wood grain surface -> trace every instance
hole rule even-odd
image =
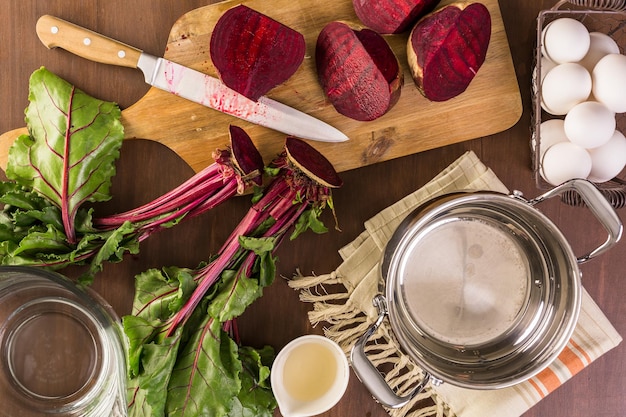
[[[288,81],[269,92],[268,96],[327,122],[343,131],[351,140],[340,144],[312,143],[327,155],[338,171],[344,171],[465,140],[496,133],[509,128],[518,120],[522,113],[520,93],[497,0],[484,0],[492,17],[492,36],[485,62],[465,92],[446,102],[430,102],[419,93],[412,80],[406,59],[407,34],[386,37],[399,59],[404,72],[404,84],[399,102],[385,115],[373,121],[361,122],[350,119],[338,113],[326,99],[317,79],[314,58],[316,37],[325,24],[333,20],[342,20],[354,25],[359,24],[350,0],[333,1],[277,0],[270,2],[262,0],[232,0],[195,9],[181,16],[172,27],[163,54],[168,59],[214,76],[218,74],[210,58],[209,48],[212,29],[225,10],[238,4],[243,3],[291,27],[304,35],[307,48],[304,63]],[[228,124],[237,124],[248,132],[267,161],[279,153],[284,142],[284,134],[228,116],[152,87],[138,102],[123,111],[126,137],[148,139],[162,143],[179,155],[197,172],[211,163],[211,151],[228,143]],[[8,133],[0,137],[0,167],[6,167],[6,149],[20,131]],[[107,36],[129,44],[116,33],[102,33]],[[141,49],[142,45],[131,45]]]
[[[501,0],[499,4],[520,92],[523,112],[518,122],[503,131],[343,172],[344,186],[333,193],[341,232],[332,229],[325,235],[306,234],[291,242],[284,242],[278,252],[278,278],[261,299],[254,303],[240,321],[240,332],[244,343],[255,346],[271,345],[279,349],[295,337],[310,333],[322,334],[321,326],[312,329],[306,317],[311,305],[302,303],[281,277],[290,277],[299,269],[304,275],[329,273],[341,263],[337,251],[360,234],[367,219],[423,185],[467,150],[472,150],[511,189],[518,189],[529,197],[539,194],[532,176],[529,140],[530,122],[530,84],[537,15],[539,11],[554,6],[555,0]],[[0,15],[0,133],[24,127],[24,110],[27,105],[28,79],[33,70],[43,66],[97,98],[118,102],[125,111],[147,94],[148,90],[139,71],[93,63],[60,51],[48,51],[39,41],[34,30],[37,18],[44,14],[51,14],[141,47],[152,55],[161,55],[177,20],[186,13],[211,4],[210,0],[153,1],[149,0],[93,0],[85,3],[68,0],[6,0]],[[126,257],[122,263],[107,265],[94,283],[94,288],[121,314],[129,313],[133,295],[133,276],[149,268],[170,265],[194,267],[215,251],[249,207],[249,198],[235,198],[212,212],[152,236],[144,242],[139,255]],[[613,417],[626,415],[626,398],[623,391],[626,380],[626,344],[622,344],[585,369],[526,413],[522,417]],[[165,192],[193,174],[193,169],[173,151],[161,144],[146,140],[129,140],[124,144],[112,190],[113,200],[94,209],[99,213],[106,214],[134,207]],[[621,335],[626,335],[626,255],[626,244],[623,240],[617,247],[581,267],[584,286]],[[585,252],[606,240],[605,234],[585,209],[569,207],[553,199],[538,207],[559,226],[577,254]],[[388,415],[372,398],[363,385],[352,374],[347,393],[338,405],[323,415],[327,417],[384,417]],[[77,276],[77,269],[68,269],[63,272],[71,277]],[[324,9],[325,2],[310,0]],[[451,124],[450,120],[441,119],[441,124]]]

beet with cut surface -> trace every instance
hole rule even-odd
[[[234,125],[230,125],[229,130],[232,158],[233,162],[241,172],[243,178],[261,186],[263,181],[262,176],[264,166],[264,162],[260,153],[252,141],[249,135],[240,127]]]
[[[420,19],[411,32],[407,47],[407,56],[415,84],[423,95],[431,101],[445,101],[461,94],[466,90],[485,60],[491,35],[491,17],[489,11],[483,4],[474,2],[458,2],[443,7]]]
[[[309,177],[324,186],[331,188],[337,188],[342,186],[343,182],[337,173],[335,169],[328,159],[313,147],[304,141],[294,137],[287,137],[285,145],[285,151],[290,162]]]
[[[399,99],[403,80],[403,75],[397,57],[381,35],[370,29],[354,29],[345,23],[336,21],[326,25],[318,36],[315,53],[318,77],[325,94],[338,112],[355,120],[366,121],[374,120],[388,112]]]
[[[223,83],[232,89],[255,101],[275,87],[283,83],[291,77],[303,62],[306,48],[303,35],[263,14],[243,5],[239,5],[227,10],[219,19],[212,33],[210,43],[210,55]]]
[[[353,7],[358,17],[363,24],[377,32],[383,34],[393,34],[403,32],[407,30],[421,17],[430,12],[439,4],[440,0],[353,0]]]

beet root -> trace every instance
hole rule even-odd
[[[283,83],[291,77],[303,62],[306,48],[303,35],[263,14],[243,5],[238,5],[226,11],[219,19],[212,33],[210,43],[210,55],[223,83],[232,89],[255,101],[275,87]]]
[[[262,176],[264,167],[264,162],[260,153],[252,141],[249,135],[240,127],[233,125],[229,125],[229,131],[231,146],[232,160],[241,172],[243,178],[260,186],[262,185],[263,180]]]
[[[407,56],[413,79],[420,92],[431,101],[444,101],[457,96],[465,91],[484,62],[491,36],[491,19],[489,11],[483,4],[472,2],[458,2],[440,8],[419,20],[412,30],[407,44]]]
[[[353,0],[353,7],[358,17],[364,25],[381,34],[392,34],[401,33],[409,29],[420,18],[433,10],[439,4],[440,0]]]
[[[315,55],[318,77],[325,94],[338,112],[355,120],[364,121],[374,120],[388,112],[399,99],[403,80],[403,75],[397,57],[381,35],[370,29],[355,29],[342,22],[335,21],[328,24],[321,31],[317,39]]]
[[[285,150],[289,161],[301,171],[319,184],[331,188],[337,188],[342,186],[343,182],[333,166],[327,158],[309,144],[300,139],[293,137],[287,137],[285,144]]]

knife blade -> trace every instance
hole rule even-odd
[[[264,96],[257,101],[251,100],[223,84],[219,79],[163,58],[148,54],[137,48],[53,16],[45,15],[38,19],[36,29],[38,37],[47,48],[61,48],[84,58],[101,63],[139,69],[143,72],[147,83],[157,88],[232,116],[300,138],[326,142],[342,142],[350,139],[339,130],[328,124],[305,113]]]

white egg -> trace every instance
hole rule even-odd
[[[598,61],[605,56],[609,54],[616,54],[620,53],[619,47],[615,40],[606,34],[599,32],[590,32],[590,45],[588,53],[585,56],[579,63],[582,65],[591,73]]]
[[[618,175],[623,170],[626,165],[626,137],[620,132],[616,130],[611,139],[604,146],[589,150],[592,162],[592,167],[588,179],[594,182],[606,182]]]
[[[539,128],[540,140],[540,158],[542,158],[546,151],[548,149],[553,145],[560,142],[564,142],[568,141],[564,128],[564,119],[552,119],[542,122]]]
[[[621,113],[626,112],[626,56],[621,54],[608,54],[599,60],[595,66],[592,73],[593,86],[592,90],[595,98],[604,104],[615,113]]]
[[[575,106],[566,114],[564,121],[564,129],[566,134],[570,141],[584,148],[590,149],[604,145],[612,136],[616,128],[616,121],[615,114],[604,105],[596,101],[586,101]]]
[[[580,22],[571,18],[559,18],[549,23],[542,31],[542,53],[551,60],[556,63],[576,62],[581,60],[588,52],[590,45],[590,37],[589,32],[585,26]]]
[[[544,56],[542,56],[540,65],[541,67],[541,80],[537,83],[537,76],[538,66],[533,67],[533,83],[532,87],[535,94],[537,94],[537,85],[541,85],[543,82],[547,73],[557,65],[557,64],[551,61]]]
[[[555,186],[571,179],[579,178],[586,179],[591,171],[591,157],[585,149],[571,142],[563,142],[552,145],[546,152],[543,157],[540,171],[541,175],[546,181]]]
[[[557,65],[546,74],[541,87],[542,103],[542,108],[547,112],[553,115],[564,115],[576,105],[586,100],[590,95],[592,88],[592,81],[590,73],[581,65],[576,63],[566,63]]]
[[[554,68],[557,64],[552,61],[544,56],[542,56],[541,61],[541,81],[543,82],[544,79],[548,72]]]

